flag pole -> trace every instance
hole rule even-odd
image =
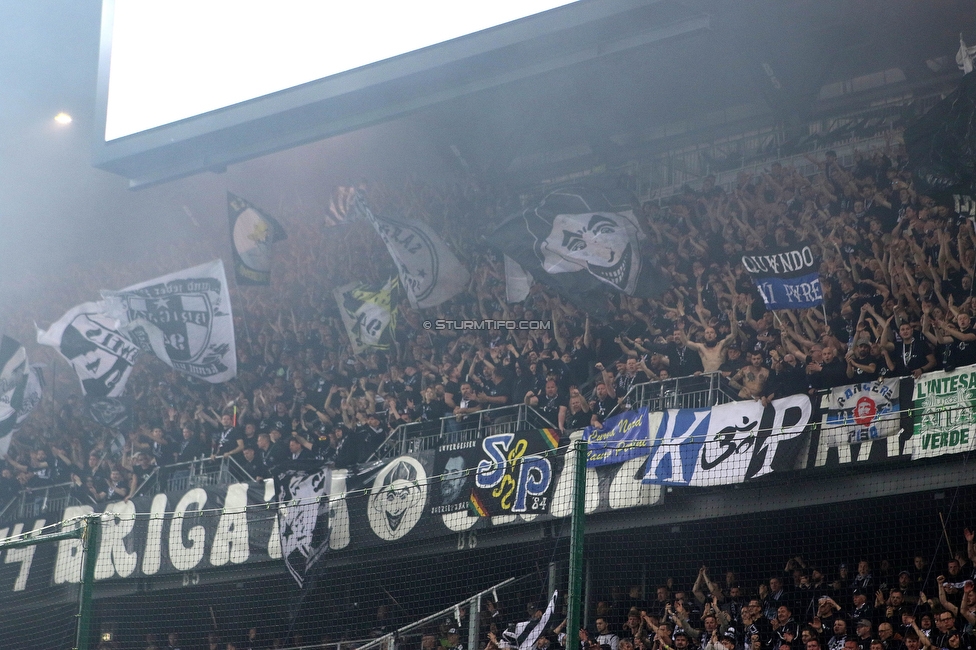
[[[579,649],[579,641],[582,609],[580,600],[582,591],[584,536],[587,443],[581,439],[574,443],[574,483],[573,506],[571,524],[569,568],[569,582],[567,591],[568,607],[567,638],[566,649],[573,650]]]

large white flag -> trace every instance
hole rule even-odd
[[[407,217],[381,217],[373,215],[359,194],[354,208],[374,226],[383,240],[398,269],[402,285],[413,309],[433,307],[448,300],[466,289],[471,276],[450,250],[444,241],[425,224]]]
[[[45,331],[38,329],[36,342],[56,348],[75,370],[79,378],[84,394],[99,397],[118,397],[124,393],[125,385],[139,352],[139,348],[121,331],[118,319],[105,315],[105,304],[89,302],[73,307]]]
[[[180,372],[211,383],[221,383],[236,377],[236,350],[233,321],[225,271],[222,260],[212,262],[166,275],[116,291],[103,291],[106,313],[119,319],[123,332],[143,350],[150,351],[166,364]]]

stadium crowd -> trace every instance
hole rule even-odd
[[[798,556],[789,558],[782,572],[759,581],[754,575],[747,585],[731,570],[715,581],[703,565],[688,589],[669,578],[651,594],[643,594],[639,586],[614,590],[614,597],[595,603],[595,615],[580,632],[580,650],[972,650],[976,645],[975,534],[966,529],[964,550],[960,549],[940,571],[919,554],[901,571],[891,562],[883,559],[875,569],[866,558],[851,564],[841,563],[832,571]],[[286,639],[255,627],[234,636],[209,633],[202,639],[187,639],[185,633],[171,631],[164,641],[148,634],[145,650],[171,650],[200,647],[209,650],[261,650],[266,648],[315,647],[342,650],[356,645],[329,635],[313,639],[298,634]],[[479,616],[479,647],[473,650],[495,650],[506,647],[506,629],[510,641],[515,623],[543,618],[542,606],[530,602],[524,614],[504,611],[503,603],[487,599]],[[449,617],[399,641],[398,647],[418,645],[420,650],[465,650],[468,634],[467,610],[458,609],[460,620]],[[539,634],[534,650],[565,650],[566,620],[556,609]],[[381,605],[369,634],[376,638],[394,630],[388,609]],[[117,646],[108,640],[99,647],[108,650]]]
[[[772,576],[755,590],[746,589],[733,572],[727,572],[722,581],[713,581],[703,566],[690,590],[679,589],[671,583],[658,587],[652,601],[639,600],[639,588],[617,603],[599,602],[593,630],[584,633],[584,647],[595,649],[608,646],[613,650],[735,650],[918,650],[922,648],[972,648],[976,640],[973,634],[976,619],[973,560],[976,555],[973,532],[966,530],[966,549],[949,560],[943,573],[929,567],[926,559],[917,555],[909,568],[898,571],[888,560],[882,561],[875,574],[869,561],[861,559],[853,571],[841,563],[835,572],[806,562],[802,557],[789,558],[782,575]]]
[[[698,190],[689,187],[667,200],[646,202],[638,211],[643,228],[654,243],[673,287],[658,299],[639,299],[608,291],[604,313],[586,313],[537,282],[523,303],[507,304],[501,258],[478,238],[521,206],[513,194],[469,181],[441,189],[417,181],[396,186],[366,182],[336,191],[328,220],[283,219],[290,238],[277,246],[272,289],[240,287],[233,293],[239,377],[221,386],[194,382],[153,361],[138,364],[129,381],[130,413],[121,433],[93,423],[80,396],[45,402],[17,437],[0,472],[0,496],[71,480],[80,499],[97,502],[130,498],[156,468],[201,458],[233,458],[241,471],[256,479],[269,477],[269,468],[287,459],[308,458],[349,468],[366,461],[397,425],[420,421],[436,432],[440,418],[448,418],[450,431],[471,423],[479,410],[527,403],[564,432],[600,423],[612,413],[626,407],[629,388],[648,381],[718,372],[725,377],[741,399],[764,400],[888,376],[905,376],[976,363],[976,333],[972,320],[976,232],[966,204],[917,194],[895,132],[885,150],[854,154],[853,164],[843,166],[832,150],[810,158],[818,170],[811,177],[776,162],[760,174],[742,173],[728,192],[707,176]],[[381,281],[397,272],[370,225],[346,219],[343,206],[355,190],[363,191],[376,214],[400,214],[426,221],[452,245],[471,270],[470,290],[422,314],[401,300],[392,348],[353,355],[333,297],[333,289],[351,280]],[[738,257],[744,252],[802,244],[809,244],[821,261],[822,308],[768,312]],[[550,320],[551,331],[427,331],[422,318]]]

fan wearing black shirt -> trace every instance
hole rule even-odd
[[[182,432],[182,439],[180,443],[175,446],[173,455],[171,459],[178,463],[184,463],[208,455],[209,451],[201,440],[195,429],[188,425],[183,427]]]
[[[264,432],[268,432],[276,428],[280,431],[290,430],[291,422],[291,417],[284,402],[278,401],[275,405],[275,411],[262,421],[259,429]]]
[[[932,370],[936,367],[936,359],[928,343],[916,336],[913,326],[907,322],[903,322],[899,327],[900,342],[894,343],[886,340],[889,331],[886,327],[882,345],[888,350],[893,352],[892,356],[895,364],[893,376],[906,376],[910,375],[917,379],[925,372]]]
[[[878,378],[881,360],[871,355],[871,340],[865,335],[861,335],[856,340],[852,350],[847,351],[846,359],[847,367],[846,374],[848,378],[860,383],[873,381]]]
[[[812,360],[807,367],[810,384],[814,389],[826,389],[847,384],[849,381],[846,374],[847,366],[846,360],[839,358],[836,347],[826,344],[822,352],[822,361],[818,363]]]
[[[135,459],[136,463],[132,469],[132,473],[130,477],[130,486],[126,500],[137,495],[137,490],[141,489],[143,493],[155,493],[155,486],[148,485],[155,474],[157,468],[152,457],[145,452],[138,452]]]
[[[537,396],[531,392],[526,395],[525,402],[531,406],[535,406],[539,411],[550,423],[554,423],[562,431],[564,429],[568,408],[566,399],[559,394],[555,380],[549,379],[546,383],[544,394]]]
[[[602,427],[602,422],[609,417],[617,405],[617,400],[608,393],[607,386],[603,381],[596,385],[595,394],[595,400],[591,402],[591,417],[590,426]]]
[[[624,372],[617,376],[612,386],[612,395],[618,399],[618,403],[623,403],[625,397],[633,386],[649,382],[649,378],[643,371],[639,370],[638,363],[635,358],[628,358],[625,367]]]
[[[243,450],[244,446],[243,434],[233,424],[233,420],[230,415],[224,414],[221,421],[222,427],[213,436],[213,445],[215,450],[210,458],[215,458],[219,455],[225,458],[238,453]]]
[[[766,385],[768,399],[805,393],[808,385],[807,378],[804,369],[793,354],[788,353],[781,357],[775,349],[770,352],[773,361],[772,370]]]
[[[267,468],[261,460],[257,457],[255,449],[251,447],[245,447],[242,453],[243,457],[238,463],[241,469],[249,476],[255,480],[262,480],[270,476]]]
[[[511,382],[507,380],[503,371],[499,366],[495,366],[491,372],[491,382],[484,386],[482,391],[477,392],[477,398],[479,402],[486,404],[488,408],[495,408],[507,405],[512,389]]]
[[[965,312],[961,312],[955,316],[955,327],[947,322],[941,322],[941,337],[937,334],[931,337],[926,333],[926,337],[930,340],[937,337],[937,341],[946,346],[945,363],[945,370],[950,371],[956,368],[970,365],[976,363],[976,329],[969,314]],[[923,317],[923,331],[925,331],[925,323],[929,317],[926,313]]]

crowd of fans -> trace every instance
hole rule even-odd
[[[938,648],[971,649],[976,645],[976,592],[974,588],[974,534],[966,529],[966,550],[955,554],[942,572],[930,566],[924,557],[916,556],[911,566],[900,571],[888,561],[883,561],[875,572],[868,560],[860,560],[854,569],[842,564],[833,572],[795,557],[788,560],[784,574],[769,578],[754,590],[747,589],[731,571],[722,580],[713,581],[703,566],[690,590],[679,589],[671,581],[657,588],[654,599],[641,600],[639,589],[633,589],[627,598],[599,603],[593,628],[583,632],[583,646],[589,650],[823,650],[914,650]],[[539,647],[558,647],[559,638],[552,636]]]
[[[271,289],[241,287],[233,292],[239,377],[221,386],[192,381],[151,360],[140,363],[128,381],[131,413],[121,432],[94,424],[80,396],[45,402],[19,434],[0,472],[0,494],[7,497],[21,489],[73,480],[80,498],[96,502],[133,497],[155,468],[200,458],[234,458],[237,471],[256,479],[268,477],[270,467],[289,458],[311,458],[349,468],[366,461],[397,425],[421,421],[440,431],[440,418],[448,418],[448,431],[470,424],[479,410],[527,403],[564,432],[596,424],[628,405],[628,389],[643,382],[707,373],[721,373],[742,399],[764,400],[888,376],[907,376],[976,362],[976,333],[972,321],[976,235],[970,215],[949,199],[917,195],[896,133],[885,150],[857,154],[847,167],[830,151],[810,158],[818,170],[809,176],[775,162],[763,173],[742,173],[729,191],[715,185],[713,177],[664,201],[647,201],[638,212],[673,287],[658,299],[639,299],[608,292],[603,313],[585,313],[537,282],[524,303],[506,304],[502,260],[478,238],[522,205],[513,194],[467,181],[443,189],[415,181],[397,187],[370,182],[337,191],[330,224],[300,216],[282,216],[290,238],[277,245]],[[392,348],[353,355],[333,298],[333,289],[352,280],[380,282],[396,272],[379,238],[367,223],[344,221],[343,199],[356,189],[364,191],[374,212],[424,219],[452,245],[471,270],[470,290],[422,314],[401,300]],[[823,308],[768,312],[738,258],[744,252],[808,243],[821,261]],[[551,320],[551,331],[427,331],[420,326],[423,318]]]
[[[669,578],[647,595],[637,586],[613,590],[613,597],[595,603],[595,613],[580,632],[580,650],[972,650],[976,645],[976,534],[966,529],[964,546],[940,569],[919,554],[903,569],[885,559],[875,567],[866,559],[829,568],[812,563],[799,556],[788,558],[782,573],[746,584],[731,570],[715,581],[703,565],[688,589]],[[209,633],[202,639],[185,640],[185,634],[173,632],[163,639],[148,635],[145,650],[199,647],[209,650],[262,650],[268,648],[313,647],[340,650],[357,646],[347,636],[306,638],[303,634],[277,635],[254,627],[237,635]],[[502,603],[486,597],[480,611],[477,650],[510,649],[516,623],[542,619],[544,604],[529,603],[524,610],[505,611]],[[466,650],[469,625],[467,607],[460,607],[455,614],[399,639],[397,647],[417,647],[421,650]],[[534,650],[566,650],[565,607],[563,603],[544,624]],[[369,636],[377,638],[395,630],[388,606],[380,606]],[[100,647],[110,650],[116,645],[106,641]]]

